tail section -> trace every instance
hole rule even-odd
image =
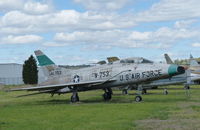
[[[196,60],[194,59],[190,59],[190,66],[200,66]]]
[[[190,59],[193,59],[193,57],[191,53],[190,55]]]
[[[189,61],[190,67],[199,66],[200,68],[200,66],[197,61],[193,58],[193,57],[190,53],[190,60]]]
[[[44,54],[41,50],[36,50],[38,51],[34,51],[38,61],[39,62],[39,66],[41,66],[45,76],[50,77],[50,76],[61,75],[62,73],[61,68],[56,65],[55,64],[49,57]]]
[[[55,63],[42,52],[43,51],[38,50],[34,52],[36,53],[35,54],[38,60],[39,64],[39,66],[46,66],[55,65]]]
[[[166,62],[168,63],[166,64],[174,64],[170,57],[169,58],[168,54],[164,54]]]

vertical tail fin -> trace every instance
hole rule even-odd
[[[195,60],[191,54],[190,55],[189,63],[191,67],[196,66],[200,66],[196,60]]]
[[[190,59],[193,59],[193,57],[191,53],[190,55]]]
[[[40,50],[35,50],[37,51],[34,51],[39,63],[39,66],[44,66],[55,65],[55,63],[49,58]]]
[[[169,58],[168,54],[164,54],[166,62],[168,63],[166,64],[174,64],[170,57]]]
[[[41,66],[45,76],[50,77],[48,76],[60,75],[61,73],[61,71],[57,65],[55,65],[55,63],[40,50],[38,50],[34,51],[35,54],[39,63],[39,66]]]
[[[190,59],[190,66],[200,66],[196,60],[194,59]]]

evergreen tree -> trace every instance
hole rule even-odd
[[[34,57],[31,55],[28,60],[25,61],[23,65],[23,73],[22,71],[23,75],[22,73],[23,77],[23,80],[25,84],[37,84],[38,82],[38,76],[37,63]]]

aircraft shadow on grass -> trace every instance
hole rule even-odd
[[[43,105],[64,104],[80,105],[83,104],[97,104],[101,103],[106,104],[113,104],[118,103],[122,104],[129,103],[138,103],[134,101],[134,97],[130,97],[122,98],[120,95],[123,95],[121,94],[117,94],[113,96],[113,98],[109,101],[104,101],[104,100],[100,98],[96,98],[92,99],[93,98],[83,99],[79,102],[75,103],[71,103],[71,101],[70,100],[62,99],[57,99],[43,100],[37,101],[32,105]],[[191,98],[186,96],[181,98],[179,94],[176,94],[178,95],[173,98],[174,97],[168,97],[166,94],[166,97],[158,98],[152,98],[146,97],[144,102],[153,103],[171,103],[183,101],[188,101],[186,100]],[[161,93],[149,93],[145,95],[164,95]],[[118,95],[120,96],[120,97],[115,96]],[[130,95],[134,95],[136,94],[132,94]]]

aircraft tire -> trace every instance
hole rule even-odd
[[[77,93],[76,96],[77,102],[79,102],[79,97]]]
[[[146,88],[145,90],[144,88],[142,91],[142,94],[146,94],[147,92]]]
[[[135,99],[136,102],[141,102],[142,101],[142,97],[140,96],[136,96]]]
[[[166,89],[164,92],[164,95],[168,95],[168,91]]]
[[[112,98],[112,94],[109,92],[105,92],[103,95],[105,101],[107,101],[111,99]]]
[[[71,101],[72,103],[77,102],[79,101],[79,97],[78,94],[73,95],[71,97]]]
[[[125,95],[129,94],[128,93],[128,91],[126,90],[122,90],[122,94]]]
[[[188,85],[183,86],[185,87],[185,89],[189,90],[190,88],[190,86]]]

